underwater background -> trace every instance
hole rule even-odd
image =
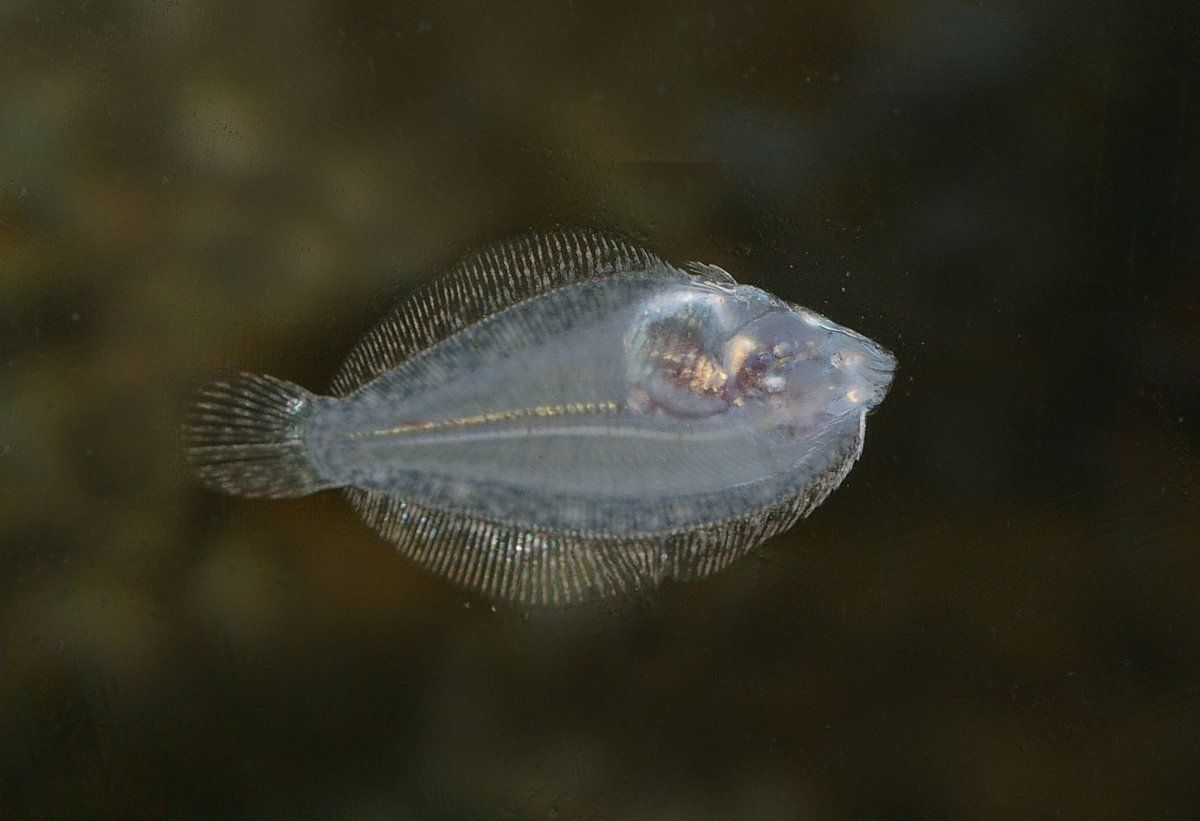
[[[488,3],[0,1],[0,814],[6,817],[162,816],[496,818],[1111,817],[1188,816],[1200,806],[1200,55],[1194,2],[1020,2]],[[896,353],[900,367],[890,396],[870,418],[865,454],[847,481],[811,518],[714,578],[595,606],[545,612],[493,606],[414,567],[370,531],[337,493],[272,503],[218,497],[197,487],[181,468],[178,422],[195,387],[240,370],[271,373],[321,392],[354,341],[400,297],[482,244],[554,225],[600,228],[634,237],[673,261],[701,259],[863,332]]]

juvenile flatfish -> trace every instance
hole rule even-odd
[[[866,414],[884,398],[895,368],[893,355],[862,335],[735,279],[716,266],[693,263],[678,267],[629,242],[583,232],[537,234],[484,250],[403,301],[357,344],[333,380],[331,396],[320,396],[275,377],[246,375],[202,389],[184,429],[187,457],[200,482],[240,497],[290,497],[340,487],[368,524],[412,560],[459,585],[495,599],[530,604],[565,604],[647,589],[666,579],[694,579],[710,575],[811,512],[840,484],[862,451]]]

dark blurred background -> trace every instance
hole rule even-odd
[[[1200,15],[1194,2],[922,2],[586,3],[228,2],[0,1],[0,808],[7,817],[135,816],[597,818],[1191,816],[1200,805],[1200,189]],[[178,416],[196,385],[236,370],[266,371],[321,390],[358,335],[403,294],[479,244],[554,225],[600,227],[639,238],[673,260],[703,259],[868,334],[896,352],[902,367],[890,397],[871,419],[865,455],[843,487],[807,521],[716,578],[602,606],[534,613],[497,609],[414,568],[369,531],[336,493],[277,503],[214,497],[191,484],[179,466]]]

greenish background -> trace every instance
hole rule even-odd
[[[1191,2],[1050,2],[458,3],[7,0],[0,5],[0,812],[11,817],[273,817],[668,818],[1189,816],[1200,803],[1200,150],[1199,13]],[[194,387],[237,370],[266,371],[321,390],[356,338],[398,297],[480,244],[553,225],[602,227],[639,238],[672,260],[704,259],[866,333],[896,352],[901,368],[891,395],[871,420],[865,455],[848,480],[812,518],[715,578],[600,607],[534,614],[495,608],[414,568],[368,530],[336,493],[280,503],[224,499],[195,488],[179,466],[178,419]]]

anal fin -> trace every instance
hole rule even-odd
[[[494,600],[534,606],[571,605],[653,589],[667,579],[694,580],[713,575],[771,537],[786,530],[808,514],[840,484],[862,451],[862,420],[847,420],[845,435],[839,439],[827,470],[817,479],[779,501],[736,518],[689,529],[625,538],[537,530],[429,508],[379,491],[348,487],[346,496],[368,524],[414,562],[460,586]]]

